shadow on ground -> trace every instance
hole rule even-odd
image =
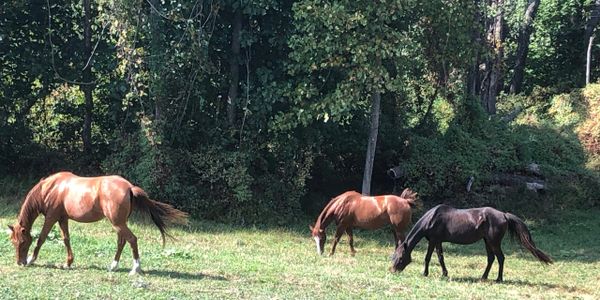
[[[165,277],[186,280],[202,280],[204,279],[222,281],[229,281],[226,277],[216,275],[204,274],[199,272],[195,273],[182,272],[166,270],[148,269],[150,270],[143,270],[141,276],[148,276]],[[109,272],[106,268],[102,268],[97,266],[76,266],[71,269],[56,265],[52,264],[43,264],[41,265],[35,264],[29,267],[39,268],[54,269],[67,271],[76,270],[93,270],[100,271]],[[130,269],[124,268],[119,269],[111,272],[118,273],[128,273]]]

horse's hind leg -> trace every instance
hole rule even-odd
[[[442,269],[442,276],[446,277],[448,276],[448,272],[445,265],[443,253],[442,243],[441,242],[436,245],[436,247],[438,259]]]
[[[356,253],[356,250],[354,249],[353,240],[353,233],[352,228],[348,228],[347,227],[346,232],[349,238],[349,244],[351,252],[351,254],[353,257]]]
[[[117,253],[120,257],[120,249],[122,250],[124,243],[123,241],[127,241],[129,243],[132,250],[133,258],[134,259],[132,269],[129,274],[134,275],[140,273],[141,271],[139,256],[137,241],[137,238],[125,224],[120,226],[116,226],[119,238],[118,245]],[[116,254],[115,259],[118,263],[117,255]]]
[[[34,249],[32,256],[29,257],[27,261],[27,265],[30,265],[34,263],[38,256],[40,249],[48,235],[51,229],[56,222],[56,220],[46,218],[44,222],[43,227],[38,238],[36,246]]]
[[[117,250],[114,259],[109,268],[109,271],[113,271],[117,269],[120,259],[122,251],[126,242],[125,238],[121,232],[117,227]]]
[[[488,241],[486,240],[484,240],[487,253],[487,265],[485,270],[482,276],[482,280],[487,280],[492,265],[495,259],[495,256],[491,246],[490,246]]]
[[[68,219],[69,218],[65,217],[58,221],[61,231],[61,236],[62,234],[64,244],[67,252],[67,256],[66,267],[70,268],[74,260],[74,258],[70,243],[70,236],[68,226]]]
[[[392,231],[394,235],[395,249],[399,246],[401,245],[405,238],[404,232],[396,227],[394,225],[392,228]]]
[[[429,241],[427,252],[425,257],[425,261],[424,266],[423,276],[428,276],[429,272],[429,265],[432,254],[435,247],[435,245],[433,242]]]
[[[500,243],[499,243],[497,247],[494,247],[494,252],[497,258],[499,266],[498,276],[496,281],[498,282],[502,282],[503,280],[503,270],[504,258],[505,258],[501,248]]]

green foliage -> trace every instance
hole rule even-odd
[[[540,163],[556,190],[539,197],[556,204],[597,203],[594,193],[598,169],[598,89],[574,90],[582,81],[583,29],[591,8],[589,0],[543,1],[535,21],[525,79],[525,95],[500,95],[498,103],[500,118],[483,115],[478,99],[465,95],[473,63],[489,59],[488,44],[476,37],[486,31],[478,16],[492,17],[489,5],[467,1],[434,0],[338,1],[308,0],[188,1],[120,1],[104,0],[92,3],[92,58],[83,56],[83,11],[81,1],[21,4],[13,1],[0,6],[0,145],[0,178],[7,174],[37,178],[59,170],[71,170],[81,175],[120,174],[148,191],[152,197],[169,202],[200,217],[244,223],[286,223],[304,212],[319,210],[327,200],[345,190],[358,189],[364,163],[371,94],[381,92],[382,110],[372,189],[378,193],[391,193],[393,182],[384,174],[389,167],[400,164],[408,171],[400,184],[416,189],[429,204],[453,197],[459,204],[475,196],[463,192],[467,179],[474,175],[478,200],[518,198],[520,193],[489,184],[489,178],[498,173],[518,174],[530,162]],[[526,0],[505,1],[506,30],[505,85],[509,80]],[[94,75],[92,128],[93,154],[83,156],[81,136],[84,119],[81,70],[89,61]],[[226,120],[232,65],[238,64],[240,72],[234,124]],[[231,59],[232,19],[242,11],[241,50],[236,62]],[[517,109],[523,110],[512,123],[498,120]]]

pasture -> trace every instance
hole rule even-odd
[[[56,225],[42,249],[34,267],[17,267],[13,248],[6,234],[0,240],[0,299],[58,298],[63,299],[133,299],[259,298],[280,299],[384,298],[511,299],[533,298],[538,299],[577,298],[600,299],[600,248],[598,210],[564,212],[541,221],[526,220],[536,243],[556,261],[553,265],[544,266],[508,238],[503,243],[506,255],[504,283],[498,284],[491,280],[483,282],[478,280],[487,264],[483,242],[468,246],[444,244],[449,277],[443,279],[435,254],[432,260],[429,278],[421,276],[426,242],[421,242],[413,254],[413,261],[403,273],[389,273],[390,257],[393,250],[392,235],[389,229],[370,232],[361,230],[355,232],[356,257],[350,256],[346,235],[342,239],[334,257],[318,256],[306,225],[315,221],[311,218],[295,226],[262,228],[258,227],[242,227],[192,220],[190,227],[173,229],[177,241],[168,241],[164,250],[160,244],[160,233],[148,222],[130,221],[132,231],[138,236],[144,275],[128,276],[131,265],[131,249],[125,246],[119,270],[111,273],[107,270],[116,250],[116,235],[106,221],[88,224],[70,222],[71,238],[75,259],[72,269],[63,269],[66,253]],[[0,223],[4,228],[15,221],[18,209],[14,199],[0,198]],[[34,226],[33,233],[39,232],[43,217],[39,217]],[[494,279],[497,273],[497,264],[493,265],[490,278]],[[326,251],[330,249],[331,237],[327,242]],[[334,226],[329,227],[330,238]]]

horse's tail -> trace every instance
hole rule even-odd
[[[422,204],[418,197],[417,193],[410,189],[411,188],[406,188],[399,197],[405,199],[411,207],[412,208],[422,208]]]
[[[523,246],[528,250],[539,260],[544,263],[549,264],[553,262],[551,258],[546,254],[537,248],[534,243],[530,233],[525,223],[515,215],[509,213],[505,213],[505,217],[508,222],[508,227],[510,234],[514,237],[518,237],[519,242]]]
[[[131,189],[131,197],[134,208],[150,215],[151,219],[158,228],[161,233],[163,248],[165,243],[165,236],[172,238],[172,236],[167,232],[166,228],[168,224],[187,224],[188,220],[188,214],[175,208],[171,205],[152,200],[148,196],[144,190],[134,185]]]

